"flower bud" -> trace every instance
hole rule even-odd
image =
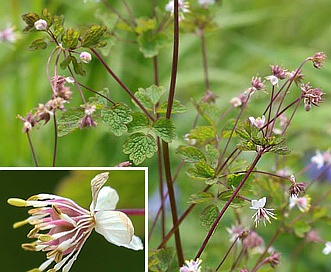
[[[90,53],[86,52],[82,52],[80,55],[80,57],[81,61],[85,63],[89,63],[92,59],[92,57]]]
[[[35,28],[40,31],[41,30],[46,30],[47,28],[47,22],[45,20],[41,19],[37,20],[34,24]]]

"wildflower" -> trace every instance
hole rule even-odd
[[[264,81],[262,81],[260,77],[252,77],[251,82],[252,88],[254,88],[256,90],[263,90],[265,88]]]
[[[31,131],[33,127],[37,124],[37,122],[35,118],[35,115],[30,112],[30,113],[27,114],[26,118],[21,117],[23,116],[18,115],[17,118],[21,120],[23,122],[23,126],[22,131],[24,133]]]
[[[286,72],[286,76],[291,80],[295,82],[296,85],[300,84],[300,82],[301,84],[304,78],[304,74],[302,74],[302,70],[300,69],[301,70],[297,70],[290,72]]]
[[[267,263],[269,263],[272,268],[274,268],[278,265],[280,264],[280,255],[281,255],[280,253],[276,253],[273,251],[272,251],[269,257],[268,257],[262,262]]]
[[[261,117],[259,117],[255,119],[254,117],[250,117],[248,118],[251,124],[252,125],[260,129],[261,128],[264,126],[265,122],[265,117],[263,114],[261,119]]]
[[[316,164],[317,168],[319,169],[323,167],[325,165],[330,165],[331,163],[331,157],[330,150],[325,151],[327,152],[321,153],[318,149],[316,152],[316,155],[311,158],[311,162],[315,164]]]
[[[208,7],[206,6],[211,5],[215,4],[215,0],[198,0],[198,4],[204,7]]]
[[[316,52],[318,53],[314,53],[316,54],[311,58],[313,62],[313,66],[318,69],[322,68],[323,65],[325,61],[327,56],[322,52]]]
[[[40,31],[42,30],[46,30],[47,28],[47,22],[45,20],[41,19],[37,20],[34,24],[34,25],[36,29],[36,30]]]
[[[286,74],[287,70],[277,65],[271,65],[271,71],[273,75],[274,76],[278,78],[279,79],[284,79],[286,78]]]
[[[90,53],[86,52],[81,52],[80,54],[80,58],[83,63],[89,63],[92,59],[92,57]]]
[[[178,0],[178,5],[179,21],[183,20],[184,18],[184,13],[190,12],[189,11],[189,3],[183,0]],[[165,7],[165,9],[166,11],[171,13],[172,16],[174,13],[174,0],[170,0]]]
[[[186,134],[184,135],[184,139],[187,143],[188,141],[188,144],[193,145],[195,145],[197,141],[195,138],[191,138],[190,134]]]
[[[230,102],[231,103],[233,107],[238,107],[242,105],[242,101],[239,97],[235,97],[231,99]]]
[[[202,260],[198,258],[199,259],[193,260],[187,261],[187,260],[185,261],[186,265],[184,265],[180,268],[180,272],[200,272],[201,270],[201,266]]]
[[[39,105],[37,109],[36,115],[39,117],[38,122],[42,120],[44,120],[44,124],[46,124],[50,119],[50,117],[54,115],[54,112],[48,109],[48,107],[46,107],[46,105],[39,103]]]
[[[256,252],[262,251],[264,245],[264,241],[256,232],[252,231],[243,241],[244,248],[245,247],[249,249],[255,249]]]
[[[325,245],[325,247],[322,252],[323,252],[324,255],[328,255],[331,251],[331,242],[326,242]]]
[[[301,86],[302,96],[304,99],[304,106],[306,111],[308,111],[311,109],[311,105],[318,106],[318,105],[322,100],[322,96],[325,94],[319,89],[321,88],[312,88],[309,83],[305,84],[304,84]]]
[[[105,172],[96,176],[91,180],[92,200],[89,211],[81,207],[71,200],[67,198],[49,194],[40,194],[33,196],[26,200],[14,198],[8,199],[8,203],[15,206],[22,207],[32,206],[33,208],[29,210],[30,217],[25,220],[14,224],[14,228],[22,226],[28,223],[35,227],[29,232],[28,237],[37,239],[34,243],[23,244],[21,248],[32,251],[42,251],[47,252],[46,256],[47,260],[39,266],[39,268],[31,271],[43,271],[55,261],[54,267],[47,271],[59,271],[62,267],[62,271],[69,271],[77,257],[83,245],[91,233],[93,229],[104,236],[106,240],[118,246],[123,246],[135,250],[140,250],[144,248],[139,237],[133,235],[134,229],[131,220],[122,212],[114,210],[119,199],[117,192],[112,188],[108,186],[102,187],[108,179],[109,173]],[[48,231],[48,233],[42,233],[39,231]]]
[[[304,194],[305,192],[305,188],[307,184],[302,182],[296,182],[295,177],[296,176],[292,175],[290,176],[290,180],[292,184],[289,189],[289,193],[290,197],[295,196],[299,196],[300,193]]]
[[[234,242],[234,241],[242,236],[244,230],[243,229],[241,225],[232,225],[231,228],[226,228],[227,231],[230,235],[230,242]]]
[[[270,81],[273,86],[277,85],[278,87],[278,80],[279,80],[276,76],[272,75],[268,76],[266,76],[265,79],[269,81]]]
[[[264,197],[258,200],[252,200],[251,202],[252,206],[249,208],[257,210],[253,216],[255,224],[255,227],[257,227],[260,220],[262,220],[265,226],[267,221],[271,224],[270,217],[276,219],[276,218],[273,212],[270,212],[275,209],[270,209],[264,208],[264,207],[266,203],[266,197]]]
[[[72,96],[72,92],[70,91],[70,87],[69,87],[64,84],[69,83],[73,83],[71,82],[75,79],[68,77],[58,76],[54,76],[52,80],[53,87],[55,88],[55,92],[56,96],[57,96],[64,99],[64,100],[68,101],[70,100]]]
[[[96,107],[95,105],[86,105],[85,108],[85,116],[81,119],[80,123],[80,127],[82,128],[87,127],[91,127],[91,126],[95,127],[97,124],[97,123],[93,121],[92,116],[91,116],[94,111],[95,113]]]
[[[305,240],[309,242],[323,242],[322,238],[321,238],[316,230],[312,230],[308,232],[305,237]]]
[[[298,197],[297,195],[293,195],[290,197],[290,201],[289,208],[291,209],[295,206],[299,207],[298,208],[301,212],[305,212],[309,211],[309,210],[311,206],[310,201],[311,203],[311,199],[309,195],[307,195],[303,197]]]
[[[5,42],[14,43],[18,38],[18,34],[14,32],[15,28],[16,27],[9,25],[7,25],[4,29],[0,31],[0,42]]]

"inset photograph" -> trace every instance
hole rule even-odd
[[[28,170],[16,168],[8,168],[0,170],[0,177],[2,188],[0,194],[2,203],[0,209],[2,216],[0,236],[1,241],[0,250],[3,260],[3,269],[10,271],[31,271],[35,272],[50,271],[145,271],[145,202],[145,187],[147,180],[147,168],[62,168],[58,169],[50,168],[33,168]]]

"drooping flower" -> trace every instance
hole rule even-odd
[[[265,88],[264,81],[261,81],[263,80],[259,77],[252,77],[251,82],[251,86],[256,90],[263,90]]]
[[[312,88],[309,83],[308,83],[301,85],[302,96],[304,99],[304,106],[306,111],[308,111],[310,110],[312,105],[317,106],[318,106],[321,101],[322,103],[322,97],[324,94],[321,90],[320,88]]]
[[[83,63],[89,63],[92,59],[92,57],[90,53],[83,51],[85,52],[81,52],[80,54],[80,58]]]
[[[251,231],[243,240],[243,244],[245,248],[253,250],[252,252],[255,253],[262,252],[264,247],[264,241],[262,237],[258,235],[255,231]]]
[[[200,272],[201,270],[201,266],[202,260],[198,258],[199,259],[193,260],[189,260],[191,261],[186,260],[185,263],[187,263],[180,268],[180,272]]]
[[[272,75],[268,76],[266,76],[265,79],[269,81],[270,81],[270,83],[274,86],[278,86],[278,82],[279,80],[276,76]]]
[[[273,75],[279,79],[285,79],[286,77],[287,70],[283,68],[278,65],[271,65],[270,68],[271,66],[271,71]]]
[[[178,0],[178,7],[179,21],[183,20],[185,17],[184,18],[184,13],[186,13],[190,12],[189,9],[189,3],[187,1],[183,0]],[[174,13],[174,0],[171,0],[166,4],[165,9],[166,11],[171,13],[172,16]]]
[[[294,195],[290,197],[290,201],[289,208],[291,209],[295,206],[299,207],[298,208],[301,212],[305,212],[309,211],[309,210],[311,206],[310,201],[311,203],[311,199],[309,195],[306,195],[302,197],[299,197],[295,195]]]
[[[248,118],[251,124],[252,125],[258,128],[262,128],[264,126],[265,122],[265,117],[263,114],[262,117],[256,117],[258,118],[250,117]]]
[[[318,52],[312,57],[313,65],[314,67],[318,69],[321,69],[322,68],[327,56],[326,55],[326,54],[322,52]]]
[[[327,254],[331,253],[331,241],[330,243],[329,241],[325,243],[325,247],[322,252],[323,252],[324,255],[329,255]]]
[[[264,197],[258,200],[252,200],[251,202],[252,206],[249,208],[252,209],[257,210],[253,216],[255,224],[255,227],[257,227],[260,220],[262,220],[265,226],[267,220],[270,224],[271,222],[270,217],[274,219],[276,219],[276,218],[273,212],[270,212],[274,210],[269,208],[270,209],[265,208],[266,201],[266,197]]]
[[[47,22],[45,20],[41,19],[37,20],[34,24],[34,25],[36,29],[37,30],[41,31],[42,30],[46,30],[47,28]]]
[[[298,196],[297,197],[301,194],[304,194],[305,192],[305,188],[307,184],[303,182],[296,182],[295,176],[293,175],[291,175],[290,178],[290,180],[292,184],[289,189],[289,193],[290,197],[294,196]]]
[[[98,124],[93,120],[92,115],[95,111],[96,110],[96,106],[94,105],[86,105],[84,110],[85,116],[81,119],[80,124],[80,128],[90,127],[92,126],[94,127]]]
[[[278,251],[277,253],[273,251],[270,254],[270,256],[266,258],[263,262],[265,263],[269,263],[272,268],[274,268],[278,265],[280,264],[280,257],[281,255]]]
[[[330,165],[331,163],[331,157],[330,150],[325,151],[327,152],[321,153],[318,149],[316,152],[316,155],[311,158],[311,162],[315,164],[318,169],[320,169],[325,165]]]
[[[105,172],[98,175],[91,180],[92,200],[89,211],[81,207],[71,200],[60,196],[48,194],[40,194],[33,196],[26,200],[14,198],[8,199],[8,203],[15,206],[22,207],[33,206],[29,211],[30,216],[25,220],[14,224],[14,228],[22,226],[28,223],[35,227],[29,232],[28,237],[37,239],[35,242],[21,245],[23,249],[33,251],[42,251],[47,252],[46,257],[48,259],[37,268],[32,271],[37,272],[43,271],[55,261],[55,265],[49,271],[59,271],[62,267],[63,272],[69,271],[77,257],[85,242],[90,235],[93,229],[104,236],[106,240],[118,246],[123,246],[135,250],[139,250],[143,249],[143,245],[139,237],[133,235],[134,229],[131,221],[125,213],[115,210],[119,197],[116,190],[108,186],[102,187],[108,179],[109,173]]]

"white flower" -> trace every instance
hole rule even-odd
[[[318,149],[316,152],[316,155],[311,158],[311,162],[315,164],[319,170],[321,168],[325,165],[327,165],[331,164],[331,157],[330,150],[325,151],[327,152],[321,153]]]
[[[45,20],[41,19],[37,20],[34,24],[35,28],[38,30],[46,30],[47,28],[47,22]]]
[[[183,20],[184,18],[184,13],[190,12],[189,11],[189,3],[183,0],[178,0],[178,5],[179,21]],[[166,11],[171,13],[172,16],[174,13],[174,0],[171,0],[166,4],[165,9]]]
[[[265,117],[263,114],[261,119],[261,117],[257,117],[256,120],[254,117],[250,117],[248,118],[251,124],[252,125],[258,128],[262,128],[264,126],[265,122]]]
[[[42,251],[46,252],[47,260],[40,265],[38,269],[31,271],[43,271],[49,267],[53,261],[56,263],[53,268],[47,271],[57,271],[62,268],[62,272],[68,272],[76,259],[85,242],[94,229],[106,238],[106,240],[113,244],[135,250],[139,250],[143,249],[143,245],[139,237],[133,235],[134,229],[131,221],[125,213],[115,210],[119,197],[116,191],[112,188],[108,186],[102,187],[108,179],[109,172],[99,174],[91,180],[92,200],[89,211],[81,207],[71,200],[60,196],[48,194],[40,194],[33,196],[26,200],[14,198],[8,199],[8,203],[15,206],[22,207],[30,206],[35,207],[29,211],[30,216],[25,220],[14,224],[14,228],[22,226],[28,223],[35,227],[29,232],[28,237],[37,239],[35,242],[21,245],[23,249],[33,251]],[[45,233],[48,229],[49,233]]]
[[[255,226],[257,227],[260,220],[262,220],[265,226],[267,221],[271,224],[270,217],[276,219],[276,218],[273,212],[270,212],[275,209],[270,209],[264,208],[264,207],[266,203],[266,197],[264,197],[258,200],[252,200],[251,202],[252,206],[249,208],[252,209],[257,210],[255,214],[251,217],[254,218]]]
[[[311,199],[309,195],[305,195],[304,197],[299,197],[296,195],[292,195],[290,198],[289,208],[291,209],[295,206],[299,207],[298,208],[301,212],[305,212],[309,211],[311,204],[310,205]]]
[[[80,52],[80,57],[81,61],[85,63],[89,63],[92,59],[92,57],[90,53],[86,52],[82,52],[81,54]]]
[[[322,254],[328,255],[331,251],[331,242],[326,242],[325,245],[325,247],[322,252],[324,253]]]
[[[200,272],[201,270],[201,266],[200,266],[202,262],[202,260],[200,259],[195,260],[197,261],[192,260],[188,261],[187,260],[185,261],[186,265],[184,265],[180,268],[180,272]]]
[[[276,76],[272,75],[268,76],[266,76],[265,79],[269,81],[270,81],[273,86],[277,85],[278,87],[278,82],[279,80]]]
[[[215,0],[198,0],[198,4],[202,6],[206,6],[215,4]]]

